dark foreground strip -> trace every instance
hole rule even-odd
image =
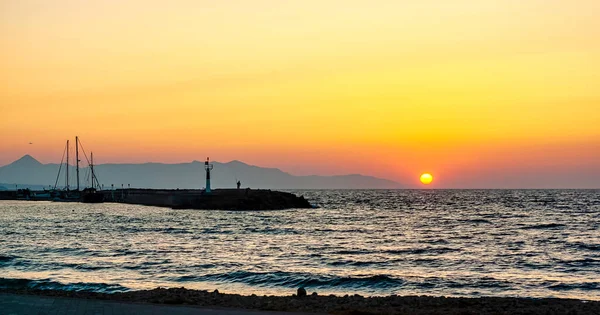
[[[256,310],[307,312],[323,312],[333,314],[481,314],[575,314],[581,315],[588,314],[600,314],[600,301],[586,301],[571,299],[545,299],[492,297],[472,298],[456,298],[416,296],[363,297],[358,295],[350,296],[308,296],[304,297],[290,296],[246,296],[180,288],[167,289],[157,288],[158,289],[108,294],[104,293],[21,289],[23,290],[0,290],[5,293],[68,297],[76,298],[110,300],[128,302],[166,304],[191,305],[213,307],[222,307]]]

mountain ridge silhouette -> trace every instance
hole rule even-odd
[[[274,189],[393,189],[404,187],[399,183],[389,180],[366,175],[354,174],[328,176],[316,175],[296,176],[276,168],[260,167],[237,160],[226,162],[213,162],[214,168],[211,174],[211,184],[213,188],[232,188],[239,179],[244,187]],[[204,187],[205,181],[204,163],[195,160],[191,162],[170,164],[157,162],[139,163],[109,163],[95,165],[95,172],[101,184],[107,189],[112,185],[116,188],[132,186],[132,188],[199,189]],[[6,183],[51,186],[55,184],[60,164],[42,164],[30,155],[26,155],[7,165],[0,167],[0,183]],[[89,185],[89,179],[90,169],[80,164],[80,189]],[[76,187],[75,180],[75,169],[74,165],[69,165],[69,184],[72,190]],[[65,166],[63,164],[57,187],[65,187]]]

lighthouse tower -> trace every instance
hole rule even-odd
[[[212,165],[209,161],[209,158],[207,157],[204,168],[205,168],[206,172],[206,184],[205,193],[210,193],[211,191],[210,176],[210,172],[213,168],[213,163]]]

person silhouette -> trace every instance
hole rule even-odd
[[[238,180],[236,184],[237,184],[237,189],[240,189],[241,185],[241,182]]]

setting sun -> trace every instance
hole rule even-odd
[[[431,183],[433,181],[433,177],[432,175],[428,173],[425,173],[420,176],[420,180],[423,184],[427,185]]]

